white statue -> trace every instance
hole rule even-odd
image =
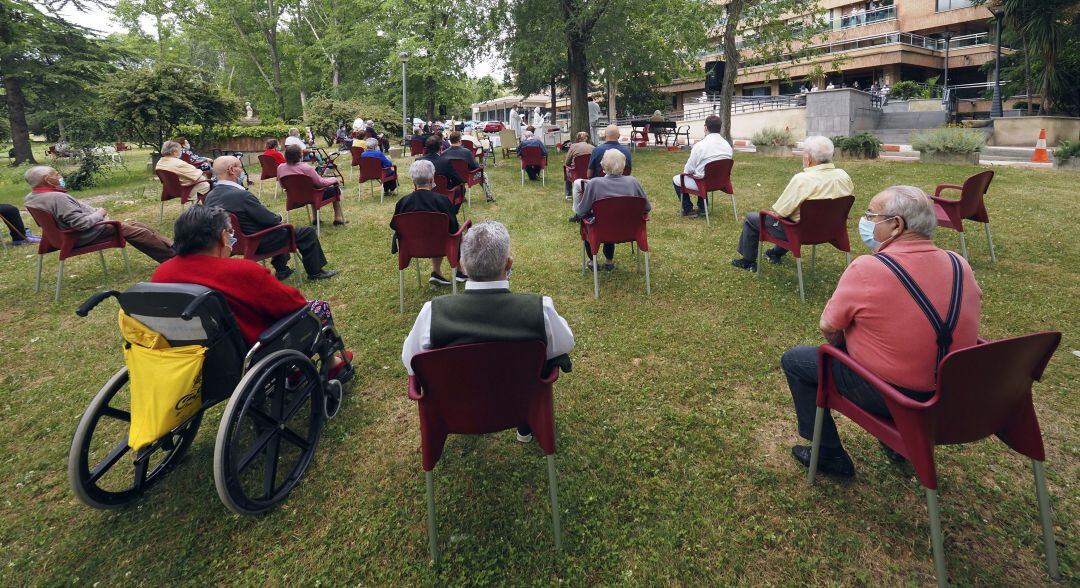
[[[245,118],[250,120],[254,118],[252,106],[250,101],[245,101],[246,114]]]

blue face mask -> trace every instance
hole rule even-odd
[[[63,177],[60,177],[58,184],[59,189],[60,188],[66,188],[66,183]]]
[[[872,250],[876,250],[880,244],[874,237],[874,230],[877,224],[861,216],[858,227],[861,240]]]
[[[230,233],[228,239],[228,247],[233,248],[237,242],[238,241],[234,234]]]

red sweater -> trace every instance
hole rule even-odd
[[[152,276],[151,281],[157,283],[193,283],[221,291],[234,315],[245,341],[250,345],[257,341],[259,335],[280,318],[301,308],[307,301],[298,290],[280,282],[258,263],[237,258],[222,258],[195,254],[175,257],[159,265]]]
[[[277,165],[283,164],[286,162],[283,154],[275,148],[276,149],[268,149],[264,151],[263,155],[267,155],[273,157]]]

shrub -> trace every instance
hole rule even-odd
[[[276,123],[272,124],[214,126],[206,128],[197,124],[189,125],[180,125],[179,134],[190,138],[198,137],[201,142],[212,143],[233,138],[252,137],[257,138],[270,137],[283,138],[288,134],[288,130],[294,126],[302,130],[302,125],[291,125],[283,123]]]
[[[864,132],[849,137],[845,136],[838,136],[831,139],[833,141],[835,149],[844,155],[851,157],[861,157],[869,159],[873,159],[878,158],[882,144],[876,136],[870,133]]]
[[[793,147],[795,142],[791,133],[787,128],[782,129],[772,128],[765,128],[752,136],[752,141],[755,146],[762,146]]]
[[[926,153],[948,153],[967,154],[981,151],[985,144],[985,135],[981,132],[975,130],[963,128],[939,128],[912,134],[912,145],[915,150]]]
[[[1054,151],[1054,159],[1062,163],[1072,158],[1080,158],[1080,141],[1076,141],[1062,140]]]
[[[100,178],[107,172],[106,168],[109,162],[105,156],[95,154],[92,148],[84,148],[77,154],[79,166],[75,171],[65,174],[65,178],[68,188],[75,191],[83,190],[95,186]]]
[[[915,82],[911,81],[901,81],[890,87],[890,97],[900,100],[908,100],[914,98],[923,98],[925,93],[924,89]]]

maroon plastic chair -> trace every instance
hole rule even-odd
[[[274,157],[264,154],[259,154],[258,159],[261,168],[260,173],[259,197],[260,201],[263,188],[263,182],[269,179],[274,179],[274,199],[276,199],[278,187],[276,179],[277,175],[278,162]]]
[[[564,165],[564,180],[572,183],[579,179],[585,180],[588,179],[588,170],[591,154],[586,153],[575,156],[570,165]]]
[[[489,153],[484,153],[480,146],[474,144],[471,140],[463,139],[461,144],[473,153],[474,158],[482,164],[485,162],[485,157],[490,156],[492,166],[495,166],[495,155],[493,150]]]
[[[398,178],[396,165],[388,168],[384,168],[380,159],[372,157],[361,157],[359,165],[358,197],[360,197],[360,191],[364,182],[377,181],[381,186],[387,182],[396,180]],[[380,196],[380,203],[384,201],[385,192],[383,191]],[[373,185],[369,185],[371,197],[373,195]]]
[[[639,197],[625,196],[603,198],[594,202],[592,209],[593,217],[581,220],[581,239],[588,245],[593,267],[594,299],[599,299],[598,272],[598,263],[597,254],[602,243],[631,243],[635,254],[636,271],[640,271],[639,251],[644,252],[646,289],[647,295],[651,295],[651,285],[649,263],[649,250],[646,225],[649,217],[645,209],[647,200]],[[582,254],[582,273],[586,273],[586,255],[583,247]]]
[[[414,157],[422,156],[424,153],[424,141],[420,139],[416,138],[410,138],[409,143],[410,155]]]
[[[632,176],[632,166],[628,164],[624,168],[623,173],[620,175],[627,176]],[[606,174],[602,167],[598,167],[597,174],[592,177],[602,177],[606,176]],[[591,170],[586,169],[586,175]]]
[[[555,462],[555,433],[552,386],[558,377],[559,368],[553,368],[549,375],[543,374],[546,352],[545,342],[537,341],[479,343],[442,348],[414,355],[411,364],[415,375],[409,377],[408,397],[418,404],[422,459],[426,482],[429,546],[432,559],[437,562],[439,557],[434,496],[433,470],[443,453],[447,436],[451,434],[479,435],[497,432],[527,424],[531,427],[538,445],[547,457],[552,521],[556,550],[561,551],[561,530]]]
[[[883,443],[910,461],[920,482],[926,490],[935,567],[939,586],[948,585],[937,497],[938,482],[934,458],[934,446],[970,443],[995,435],[1014,450],[1032,460],[1037,498],[1039,505],[1049,574],[1057,580],[1058,570],[1051,514],[1044,469],[1045,454],[1042,437],[1032,400],[1032,383],[1039,379],[1061,340],[1061,333],[1041,332],[977,345],[948,353],[939,364],[935,394],[927,402],[918,402],[904,395],[857,363],[843,351],[830,345],[819,347],[819,386],[808,481],[813,484],[819,453],[821,428],[825,408],[835,410],[846,416]],[[891,416],[885,419],[861,409],[836,390],[831,364],[835,361],[844,364],[863,379],[882,396]]]
[[[994,171],[988,170],[967,178],[963,185],[951,184],[939,184],[931,198],[934,202],[938,226],[945,228],[956,230],[960,236],[962,254],[967,260],[968,256],[963,221],[968,220],[984,224],[992,262],[996,262],[996,253],[993,244],[988,215],[984,201],[985,195],[994,176]],[[961,194],[959,200],[941,198],[940,194],[946,189],[959,190]]]
[[[399,310],[404,313],[404,271],[414,258],[419,259],[439,257],[446,257],[453,271],[451,279],[453,293],[456,294],[457,272],[459,264],[461,239],[464,233],[471,225],[471,221],[467,221],[461,225],[456,233],[449,233],[449,219],[446,214],[438,212],[411,212],[394,215],[391,222],[391,227],[395,232],[399,270]],[[418,260],[415,266],[419,288],[423,288]]]
[[[321,223],[319,210],[328,204],[340,201],[340,194],[329,198],[324,197],[325,188],[318,188],[314,187],[310,178],[301,174],[295,174],[284,176],[279,176],[278,181],[285,192],[286,202],[286,223],[290,223],[289,214],[290,210],[307,206],[311,206],[314,211],[314,217],[316,224],[317,234],[321,239]]]
[[[365,150],[365,148],[361,146],[356,146],[355,143],[361,140],[357,138],[354,138],[354,144],[349,149],[351,157],[351,161],[350,166],[355,167],[361,165],[362,155]]]
[[[528,146],[524,147],[519,147],[518,152],[520,159],[520,165],[521,185],[524,186],[525,168],[528,166],[537,166],[541,167],[542,184],[546,186],[546,177],[547,157],[538,146]]]
[[[850,243],[847,231],[847,222],[849,213],[854,201],[854,196],[846,196],[841,198],[813,200],[805,200],[800,207],[800,221],[796,223],[781,217],[774,212],[762,210],[759,214],[759,276],[764,252],[762,244],[769,242],[780,246],[790,251],[796,259],[800,298],[805,301],[805,293],[802,269],[801,246],[811,245],[811,274],[813,274],[816,256],[816,245],[829,243],[846,254],[846,265],[851,263]],[[765,229],[767,219],[777,219],[787,238],[786,240],[774,236]]]
[[[475,185],[482,185],[485,180],[484,174],[485,170],[483,164],[474,169],[469,169],[467,161],[460,159],[450,159],[451,164],[458,176],[465,180],[463,185],[465,189],[467,204],[471,210],[471,187]]]
[[[64,261],[69,258],[98,251],[104,278],[108,279],[107,267],[103,253],[105,249],[116,248],[120,249],[129,278],[133,280],[129,261],[126,252],[126,242],[122,234],[121,221],[103,221],[96,223],[93,227],[106,226],[114,227],[111,235],[106,235],[95,241],[81,246],[76,245],[82,232],[71,229],[61,229],[52,214],[44,210],[28,207],[27,210],[42,232],[38,248],[38,259],[34,293],[40,293],[42,268],[44,255],[56,251],[60,252],[54,300],[58,302],[60,298],[64,268]]]
[[[451,202],[453,206],[458,207],[464,202],[464,196],[465,190],[463,185],[459,185],[451,189],[449,186],[449,178],[442,174],[434,174],[434,191],[447,197]]]
[[[282,254],[291,255],[296,254],[296,261],[298,267],[302,267],[297,248],[294,225],[288,224],[281,224],[250,234],[245,234],[236,215],[229,212],[231,225],[236,242],[232,248],[231,256],[242,256],[244,259],[265,264],[265,260]],[[271,234],[284,230],[287,235],[287,242],[282,246],[271,251],[258,252],[258,248],[264,238]],[[303,272],[297,271],[296,274],[303,284]]]
[[[645,147],[648,143],[648,135],[650,131],[650,125],[646,123],[640,126],[634,125],[633,124],[629,140],[634,151],[639,147]]]
[[[682,193],[698,196],[706,201],[706,216],[707,224],[711,224],[709,213],[712,205],[711,193],[715,191],[721,191],[731,196],[734,218],[737,223],[739,219],[733,185],[731,179],[731,174],[734,162],[732,159],[720,159],[707,163],[702,177],[683,173],[679,175],[680,186]],[[689,189],[686,184],[686,178],[692,178],[696,185],[696,189]]]
[[[159,214],[159,222],[163,222],[163,211],[165,201],[180,198],[181,213],[185,204],[192,200],[191,193],[198,184],[206,184],[211,187],[213,187],[209,179],[201,179],[189,185],[183,185],[180,181],[179,177],[173,172],[165,170],[154,170],[162,185],[161,202]],[[198,204],[202,204],[205,198],[205,192],[197,195]]]

